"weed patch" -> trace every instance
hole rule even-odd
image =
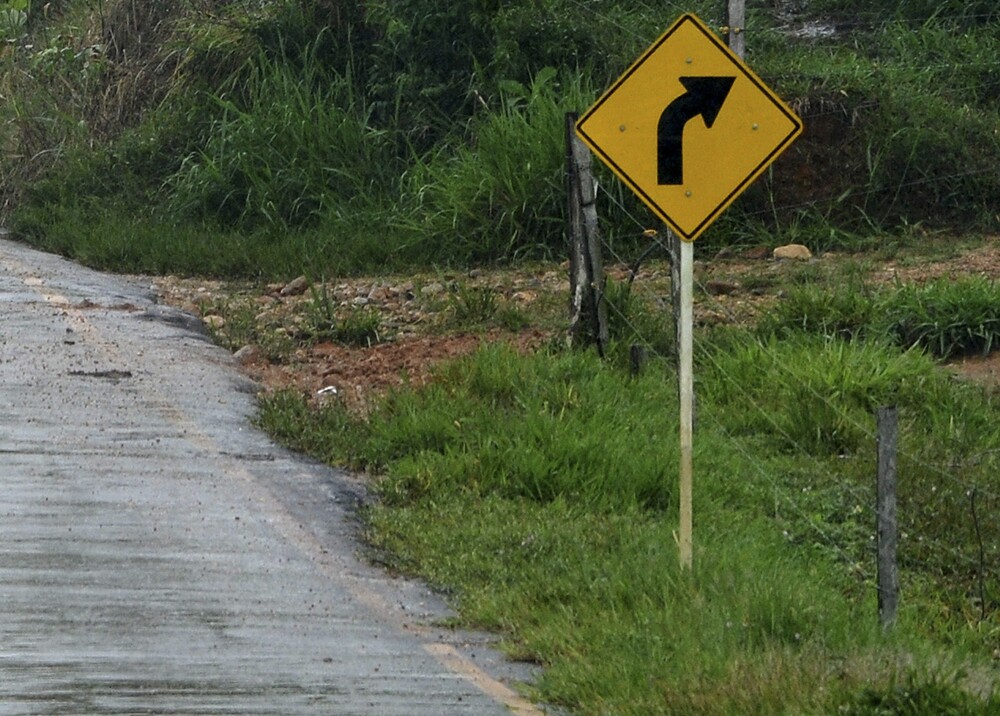
[[[919,346],[938,356],[949,357],[977,354],[986,355],[997,346],[1000,335],[1000,285],[984,277],[964,277],[960,279],[938,280],[923,286],[902,286],[885,307],[888,331],[901,346]]]
[[[784,339],[797,332],[849,340],[872,338],[886,339],[905,349],[917,348],[943,359],[978,354],[986,355],[997,346],[1000,336],[1000,284],[983,277],[971,276],[874,290],[860,283],[849,283],[828,288],[823,284],[793,288],[761,322],[759,329],[762,335],[775,335]]]
[[[955,446],[949,439],[928,440],[901,465],[914,482],[899,504],[907,535],[921,535],[922,550],[907,547],[908,594],[896,635],[887,639],[879,629],[868,584],[871,507],[865,502],[872,466],[871,408],[887,400],[905,406],[905,445],[947,417],[981,452],[993,444],[976,421],[991,419],[993,407],[953,386],[924,354],[870,343],[800,336],[768,344],[746,335],[714,338],[714,347],[700,358],[696,565],[694,574],[679,571],[675,543],[676,390],[662,375],[633,378],[592,356],[570,353],[524,357],[495,345],[442,368],[429,386],[393,393],[362,422],[335,404],[312,413],[298,396],[280,395],[264,400],[262,420],[301,447],[376,474],[379,500],[368,512],[369,540],[383,561],[420,575],[454,595],[466,623],[502,632],[511,655],[546,665],[537,687],[539,698],[584,713],[662,714],[775,713],[827,714],[843,707],[859,714],[905,679],[933,698],[926,704],[986,704],[950,686],[936,691],[913,656],[939,637],[983,649],[977,637],[930,605],[960,604],[971,583],[965,580],[948,600],[912,585],[921,578],[959,577],[947,564],[956,553],[975,554],[975,543],[952,534],[962,507],[931,468]]]
[[[867,689],[839,707],[838,712],[850,716],[880,716],[884,714],[903,716],[930,716],[935,713],[944,716],[973,716],[993,713],[1000,705],[996,698],[990,697],[986,703],[963,691],[957,679],[944,679],[932,676],[923,681],[910,674],[903,684],[891,684],[883,690]]]

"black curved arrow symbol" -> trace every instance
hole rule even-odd
[[[668,105],[659,118],[657,130],[657,153],[658,185],[683,185],[683,131],[686,124],[692,119],[701,115],[707,128],[712,127],[725,101],[736,78],[727,76],[720,77],[683,77],[679,78],[687,91]]]

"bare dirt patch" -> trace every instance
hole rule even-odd
[[[404,384],[423,385],[439,363],[472,353],[484,344],[507,343],[522,351],[532,351],[558,337],[568,294],[568,272],[556,264],[513,271],[473,271],[468,273],[403,277],[360,278],[313,284],[303,280],[257,287],[241,284],[171,277],[152,279],[152,285],[164,301],[201,317],[219,342],[233,350],[244,371],[268,390],[293,389],[316,398],[335,396],[362,413],[374,398]],[[377,316],[377,334],[367,339],[342,341],[308,335],[316,318],[317,302],[322,303],[323,317],[356,315]],[[233,315],[243,315],[239,327]]]
[[[1000,278],[1000,237],[992,236],[985,239],[980,246],[955,251],[953,256],[931,260],[917,261],[907,258],[885,262],[880,271],[873,276],[875,280],[905,283],[920,283],[943,278],[965,276],[981,276],[991,279]]]
[[[507,342],[526,352],[565,339],[569,288],[567,266],[553,263],[510,270],[476,270],[465,273],[357,278],[311,285],[307,282],[260,286],[171,277],[151,279],[162,300],[202,317],[220,342],[236,352],[243,369],[267,390],[291,388],[315,398],[334,395],[362,412],[374,398],[400,385],[423,385],[439,363],[469,354],[485,343]],[[835,275],[836,262],[858,258],[829,254],[805,263],[770,260],[763,251],[749,251],[737,257],[699,261],[697,267],[696,321],[701,325],[755,322],[782,294],[796,274]],[[1000,237],[992,237],[970,249],[956,250],[943,257],[902,256],[881,262],[871,261],[865,278],[873,283],[918,283],[954,276],[982,275],[991,279],[1000,278]],[[380,330],[377,339],[358,344],[305,338],[303,327],[320,299],[339,314],[354,311],[377,311]],[[670,311],[670,269],[665,261],[650,261],[633,278],[627,265],[608,266],[609,279],[623,284],[631,279],[633,288],[655,310]],[[1000,353],[954,361],[948,368],[959,376],[1000,388]],[[277,352],[263,350],[242,338],[223,314],[227,309],[241,304],[253,327],[252,338],[258,342],[274,339],[285,347]]]
[[[994,352],[986,356],[978,356],[966,357],[949,363],[948,368],[958,377],[974,381],[994,390],[1000,389],[1000,352]]]
[[[367,347],[325,342],[296,350],[293,359],[283,363],[273,363],[260,357],[243,365],[249,375],[269,389],[293,388],[317,398],[334,395],[358,412],[364,412],[374,398],[402,385],[419,386],[425,384],[436,366],[445,361],[468,355],[485,343],[505,342],[524,350],[532,350],[548,338],[542,331],[514,333],[493,330],[480,334],[463,333],[433,336],[404,336],[392,342],[380,343]]]

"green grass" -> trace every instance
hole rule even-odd
[[[298,337],[308,342],[323,341],[331,341],[349,345],[369,347],[382,341],[382,319],[378,310],[364,306],[340,307],[325,283],[310,285],[309,292],[310,300],[304,304],[303,319],[299,324]]]
[[[125,0],[93,4],[67,0],[55,12],[28,11],[28,22],[8,28],[17,50],[0,61],[0,89],[9,99],[0,113],[2,204],[23,239],[105,267],[279,279],[311,267],[327,274],[553,257],[563,254],[563,113],[583,110],[670,21],[645,7],[598,0],[582,13],[565,0],[481,6],[466,2],[431,11],[417,0],[362,11],[341,11],[327,3],[220,3],[210,12],[156,10],[156,28],[131,27]],[[865,248],[873,231],[902,237],[915,227],[995,230],[1000,117],[993,101],[1000,81],[995,13],[937,12],[924,5],[870,14],[833,39],[805,41],[788,36],[787,25],[826,13],[855,15],[851,3],[830,2],[777,18],[770,8],[753,7],[748,24],[751,66],[803,115],[807,133],[705,234],[704,246],[799,241],[818,251]],[[653,217],[602,167],[597,168],[602,229],[618,253],[626,254]],[[134,66],[83,41],[107,31],[118,38],[140,33],[146,42]],[[718,8],[696,3],[710,25],[718,24]]]
[[[944,357],[990,353],[997,345],[1000,332],[1000,285],[982,276],[940,279],[923,286],[903,286],[886,306],[888,329],[896,342],[904,346],[920,346],[936,355]]]
[[[997,399],[975,386],[957,382],[920,350],[903,351],[879,342],[853,342],[799,334],[764,343],[743,337],[705,351],[699,361],[702,378],[700,397],[708,419],[735,439],[750,440],[752,455],[785,453],[781,480],[773,483],[775,493],[761,504],[788,520],[790,508],[808,519],[790,521],[797,539],[816,538],[855,560],[866,559],[872,521],[870,497],[874,477],[875,409],[883,405],[898,405],[903,425],[900,467],[907,488],[899,496],[903,531],[910,536],[904,551],[909,565],[932,582],[941,582],[910,602],[957,626],[980,620],[968,596],[980,592],[979,539],[972,528],[971,492],[981,493],[981,504],[996,504],[999,432],[996,421]],[[990,563],[1000,555],[994,526],[980,535]]]
[[[998,704],[967,696],[961,670],[986,662],[1000,631],[991,607],[984,622],[968,606],[967,595],[977,582],[964,566],[977,561],[975,536],[954,529],[969,513],[961,491],[979,485],[984,516],[993,508],[999,430],[990,426],[998,407],[972,388],[956,386],[922,355],[885,346],[806,337],[764,344],[746,334],[715,338],[699,359],[699,418],[696,442],[695,571],[679,570],[676,543],[677,394],[661,362],[637,379],[593,356],[571,353],[525,356],[495,345],[441,369],[429,387],[395,392],[360,421],[336,403],[314,412],[297,396],[284,392],[263,401],[262,424],[294,446],[376,475],[379,501],[368,514],[369,541],[382,560],[429,580],[452,595],[466,624],[497,630],[512,655],[544,665],[536,696],[583,714],[715,714],[938,713],[937,707],[986,714]],[[874,437],[871,409],[885,401],[896,401],[903,412],[903,514],[904,596],[899,626],[891,636],[881,634],[875,614],[871,544]],[[998,560],[996,526],[983,520],[987,565]],[[951,478],[950,462],[956,455],[979,455]],[[990,577],[989,595],[1000,586]]]
[[[392,220],[395,230],[438,245],[432,254],[430,244],[425,249],[431,256],[450,254],[468,262],[550,256],[564,249],[564,204],[563,193],[565,113],[585,105],[597,92],[584,87],[580,78],[548,68],[539,72],[528,87],[512,81],[504,84],[494,108],[469,124],[467,139],[443,145],[441,150],[417,159],[408,172],[402,209]]]
[[[560,500],[542,504],[493,496],[476,499],[445,499],[375,512],[372,519],[378,547],[391,551],[399,565],[419,572],[441,585],[460,586],[457,596],[465,621],[506,634],[511,655],[541,663],[545,668],[537,687],[541,698],[585,714],[823,713],[824,661],[844,658],[848,684],[870,683],[861,672],[868,664],[854,663],[850,645],[877,643],[876,630],[851,627],[853,616],[818,563],[809,568],[795,562],[786,543],[749,523],[735,532],[701,515],[695,578],[678,572],[672,519],[631,509],[608,513],[586,511]],[[797,586],[781,586],[771,576],[777,573]]]
[[[321,76],[317,61],[308,61],[301,68],[260,57],[246,78],[247,97],[238,102],[221,95],[213,95],[216,119],[205,130],[208,142],[186,157],[178,171],[166,180],[165,193],[169,210],[178,216],[207,216],[245,230],[264,224],[288,229],[319,222],[325,215],[362,211],[375,186],[382,191],[392,190],[400,171],[391,134],[371,126],[371,109],[355,92],[350,76]]]
[[[247,232],[220,226],[212,221],[178,222],[144,208],[108,200],[83,200],[62,204],[27,205],[20,209],[11,224],[16,237],[41,249],[65,255],[100,269],[130,273],[170,274],[253,280],[288,280],[302,274],[345,275],[359,274],[376,263],[381,271],[401,271],[412,265],[414,257],[405,241],[387,231],[385,223],[365,224],[370,217],[347,215],[314,228],[292,232],[263,226]]]
[[[749,433],[772,436],[777,446],[791,450],[803,450],[816,455],[832,455],[857,452],[865,447],[872,432],[872,415],[880,405],[920,406],[927,394],[928,384],[934,380],[934,364],[918,352],[905,352],[875,343],[852,344],[839,340],[799,335],[779,341],[774,339],[764,342],[750,339],[727,344],[719,352],[707,347],[698,363],[710,376],[700,394],[711,405],[723,405],[727,409],[721,418],[729,431],[741,434]]]
[[[758,333],[783,338],[803,333],[850,340],[879,337],[905,349],[918,348],[942,359],[989,353],[997,346],[1000,335],[1000,284],[982,276],[966,276],[936,280],[926,283],[874,288],[855,278],[842,281],[830,288],[824,283],[821,268],[813,270],[818,286],[811,280],[793,286],[761,322]]]

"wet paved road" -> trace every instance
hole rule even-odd
[[[387,577],[356,559],[349,505],[359,493],[349,477],[303,461],[279,449],[249,425],[254,403],[252,386],[237,374],[226,352],[212,346],[186,315],[157,305],[141,284],[99,274],[6,241],[0,241],[0,716],[12,714],[436,714],[539,713],[488,674],[519,676],[472,636],[437,630],[426,625],[442,614],[440,605],[421,586]]]

